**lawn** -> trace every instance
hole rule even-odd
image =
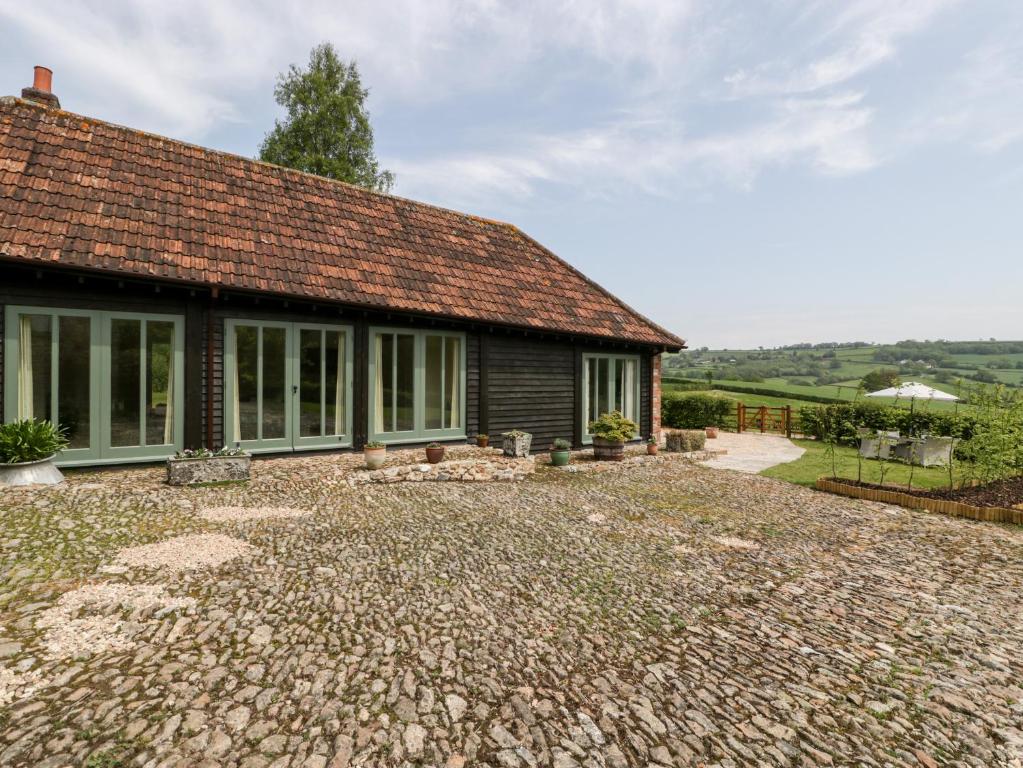
[[[801,458],[792,462],[775,466],[761,472],[762,475],[806,486],[812,486],[819,477],[836,475],[827,444],[812,440],[793,440],[796,444],[807,451]],[[940,467],[925,468],[917,467],[913,471],[912,483],[914,487],[934,489],[948,487],[948,470]],[[835,451],[835,460],[838,477],[857,479],[858,463],[858,451],[854,447],[836,446]],[[910,466],[901,463],[889,462],[884,465],[885,473],[884,483],[905,485],[909,482]],[[867,482],[880,483],[882,464],[876,460],[863,459],[862,464],[862,479]],[[960,473],[954,470],[956,483],[960,478]]]

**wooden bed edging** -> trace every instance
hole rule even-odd
[[[894,490],[883,490],[871,488],[864,488],[822,477],[816,481],[815,486],[819,490],[849,497],[881,502],[963,518],[987,522],[1023,524],[1023,509],[1015,509],[995,507],[979,507],[955,501],[917,496]]]

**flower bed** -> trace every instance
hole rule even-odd
[[[908,508],[940,513],[956,517],[988,522],[1023,524],[1023,509],[988,506],[976,506],[955,500],[908,492],[904,490],[884,488],[858,484],[854,481],[837,478],[821,477],[816,482],[816,489],[849,497],[898,505]]]

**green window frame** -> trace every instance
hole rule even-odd
[[[350,447],[353,443],[352,430],[353,329],[350,325],[258,320],[231,318],[225,320],[224,363],[224,442],[254,453]],[[285,399],[283,436],[264,438],[264,394],[263,380],[264,368],[263,343],[267,329],[281,329],[284,333],[284,384]],[[255,328],[257,349],[256,418],[257,435],[255,439],[241,439],[240,414],[235,411],[238,364],[237,331],[239,327]],[[303,332],[319,332],[321,339],[319,385],[321,435],[301,436],[303,396],[300,353]],[[343,402],[342,433],[327,430],[326,407],[325,356],[327,332],[341,333],[343,341]]]
[[[583,353],[582,368],[583,373],[581,382],[582,416],[581,434],[585,445],[592,443],[592,436],[589,432],[589,423],[604,413],[619,409],[625,417],[640,424],[640,359],[639,355]],[[601,409],[601,403],[607,407]]]
[[[416,442],[466,438],[466,334],[460,332],[384,327],[370,327],[369,332],[370,344],[368,354],[368,432],[370,440],[391,443]],[[396,384],[399,375],[398,340],[400,336],[412,337],[413,366],[410,372],[412,383],[412,415],[407,429],[399,428],[399,393]],[[384,406],[385,392],[384,377],[388,374],[380,365],[386,338],[392,339],[390,362],[391,429],[387,429]],[[429,427],[427,401],[428,379],[437,386],[441,399],[437,415],[441,424],[447,422],[450,426],[437,428]],[[428,369],[427,360],[429,339],[440,339],[440,373]],[[457,351],[453,352],[448,340],[457,341]],[[451,365],[456,366],[455,381],[450,377]],[[449,393],[446,399],[447,407],[445,411],[445,393]]]
[[[58,366],[61,318],[87,318],[89,322],[89,370],[79,372],[89,381],[89,412],[88,447],[70,448],[62,452],[56,463],[61,466],[154,460],[168,456],[181,449],[183,436],[184,380],[184,321],[181,315],[85,310],[46,306],[10,305],[5,308],[4,417],[9,422],[19,419],[21,346],[20,331],[23,315],[50,317],[50,379],[51,417],[61,424]],[[112,394],[113,382],[111,336],[113,324],[118,320],[138,322],[138,444],[112,446]],[[151,374],[146,367],[150,323],[170,324],[173,330],[166,376],[170,402],[162,402],[172,438],[171,442],[150,442],[147,438],[149,414],[145,406],[149,398],[146,389]]]

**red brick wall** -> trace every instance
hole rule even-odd
[[[661,354],[657,354],[653,356],[652,366],[651,387],[651,412],[652,436],[659,439],[661,427]]]

